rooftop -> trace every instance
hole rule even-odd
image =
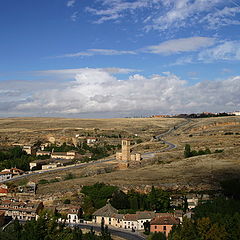
[[[107,204],[103,207],[99,209],[92,214],[95,216],[99,216],[108,217],[113,216],[113,215],[118,213],[118,210],[113,207],[112,207],[110,203]]]
[[[161,217],[159,216],[155,218],[149,223],[152,225],[175,225],[179,224],[180,220],[179,222],[179,219],[175,218],[172,216],[165,216]]]

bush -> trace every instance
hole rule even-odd
[[[50,183],[59,182],[59,180],[55,178],[56,179],[53,179],[49,180]]]
[[[217,149],[217,151],[216,149],[214,153],[221,153],[225,151],[222,149]]]
[[[76,176],[74,174],[70,173],[68,173],[64,178],[64,180],[68,180],[76,178]]]
[[[143,142],[142,139],[137,139],[136,142],[138,144],[142,143]]]
[[[187,144],[185,145],[184,156],[185,158],[189,158],[189,157],[202,155],[211,154],[211,152],[209,148],[204,149],[206,150],[200,149],[199,151],[193,150],[191,150],[191,148],[189,144]]]
[[[65,199],[63,203],[66,204],[70,204],[71,203],[70,199]]]
[[[38,181],[38,184],[48,184],[49,182],[49,181],[45,179],[42,179]]]

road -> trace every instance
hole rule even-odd
[[[109,232],[113,235],[121,237],[128,240],[142,240],[146,239],[146,238],[138,234],[140,233],[136,232],[131,232],[123,229],[111,228],[109,226]],[[77,226],[82,229],[89,229],[93,228],[93,230],[99,232],[101,231],[101,227],[99,226],[88,224],[75,224],[72,226]]]
[[[5,181],[0,181],[0,183],[5,183],[10,181],[23,179],[23,178],[31,176],[38,175],[51,172],[57,172],[61,171],[74,169],[77,168],[90,166],[95,165],[101,163],[109,162],[115,160],[115,158],[113,157],[111,158],[105,159],[101,159],[93,162],[83,163],[73,165],[46,170],[35,171],[31,173],[27,174],[22,174],[24,175],[17,176],[11,179],[3,180]],[[164,137],[180,127],[187,124],[190,120],[187,121],[182,123],[172,128],[171,128],[167,131],[156,136],[155,135],[155,139],[160,140],[167,145],[168,145],[168,147],[158,151],[150,152],[142,154],[142,158],[145,159],[153,158],[154,157],[156,153],[168,151],[173,149],[177,147],[175,144],[168,142],[162,139],[162,137]]]

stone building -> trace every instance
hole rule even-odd
[[[43,209],[43,203],[41,202],[35,202],[33,203],[29,202],[25,202],[14,200],[4,200],[0,202],[0,211],[5,211],[5,216],[12,217],[13,219],[24,220],[37,220],[39,212]]]
[[[155,233],[161,232],[162,233],[167,237],[169,233],[174,225],[178,225],[180,222],[180,220],[172,215],[167,213],[163,214],[159,214],[154,218],[151,220],[150,225],[150,232]]]
[[[123,139],[122,142],[122,151],[116,153],[116,158],[118,161],[118,165],[120,169],[125,169],[129,167],[130,165],[135,164],[140,164],[141,162],[141,154],[137,153],[135,154],[131,154],[131,140],[129,139]]]
[[[77,154],[76,151],[72,150],[71,151],[65,152],[52,152],[51,154],[51,158],[56,159],[64,159],[71,160],[75,159]]]

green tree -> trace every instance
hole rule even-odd
[[[192,156],[191,152],[191,148],[189,144],[187,144],[185,145],[184,156],[186,158],[188,158]]]

